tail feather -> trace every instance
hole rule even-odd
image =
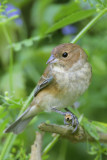
[[[29,107],[16,121],[7,128],[5,129],[4,133],[13,132],[14,134],[18,134],[22,132],[25,128],[27,125],[31,120],[34,116],[30,117],[28,117],[26,116],[29,110]]]

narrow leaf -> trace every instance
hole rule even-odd
[[[107,133],[107,123],[97,122],[98,121],[93,121],[92,124],[96,126],[94,127],[97,127],[99,131],[104,132],[102,133]]]
[[[85,118],[84,119],[82,123],[85,129],[88,133],[88,134],[94,138],[95,140],[99,140],[99,136],[97,130],[95,126]]]
[[[54,20],[56,22],[57,22],[63,18],[66,18],[64,17],[68,16],[77,11],[79,11],[80,8],[78,4],[74,2],[73,2],[71,3],[70,3],[62,5],[61,9],[59,9],[59,12],[55,15]]]
[[[67,25],[77,22],[90,16],[94,14],[96,11],[95,9],[91,9],[89,10],[79,11],[70,15],[70,16],[65,17],[67,18],[63,18],[63,19],[56,23],[50,28],[48,30],[46,33],[49,33],[57,30],[58,29],[59,29]]]

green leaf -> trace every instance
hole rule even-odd
[[[96,155],[97,153],[97,151],[88,151],[88,154],[92,155]]]
[[[18,9],[12,9],[6,12],[9,13],[7,14],[14,12],[18,11],[16,10]],[[18,15],[18,14],[17,13],[17,15]]]
[[[96,126],[94,127],[97,127],[99,131],[106,133],[107,133],[107,123],[97,122],[98,121],[93,121],[92,124]]]
[[[45,160],[49,159],[49,155],[45,155],[41,158],[44,160]]]
[[[72,13],[77,11],[78,10],[79,12],[79,7],[77,3],[73,2],[71,3],[69,3],[62,5],[61,9],[59,9],[59,12],[55,15],[54,20],[56,22],[62,19],[62,18],[66,18],[64,17],[71,15]]]
[[[82,122],[83,126],[90,136],[92,136],[95,140],[99,140],[99,136],[96,128],[95,125],[94,125],[85,118],[84,117]]]
[[[22,43],[20,42],[18,43],[14,43],[10,46],[8,47],[11,48],[11,47],[16,51],[17,51],[21,50],[22,46]]]
[[[24,40],[16,43],[12,43],[12,45],[9,45],[9,48],[13,48],[16,52],[17,51],[21,50],[23,46],[28,47],[32,46],[33,44],[33,42],[41,40],[41,39],[45,37],[40,36],[36,36],[28,39],[26,39]]]
[[[93,9],[91,9],[89,10],[79,11],[70,15],[70,16],[65,17],[67,18],[63,18],[63,19],[56,23],[49,29],[48,30],[46,33],[50,33],[56,31],[56,30],[61,28],[65,26],[79,21],[88,17],[92,15],[97,11]]]
[[[101,155],[102,154],[98,153],[94,160],[102,160]]]
[[[31,39],[26,39],[28,40],[24,40],[23,43],[24,45],[29,47],[33,45],[33,40]]]
[[[1,25],[5,24],[15,19],[19,18],[19,15],[15,15],[9,18],[1,19],[0,24]]]
[[[99,4],[105,6],[105,2],[106,4],[105,0],[96,0]]]

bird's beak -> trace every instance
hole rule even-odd
[[[48,60],[46,64],[53,63],[55,63],[59,60],[55,58],[53,54],[52,54]]]

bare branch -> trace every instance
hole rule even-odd
[[[39,129],[42,131],[54,133],[60,134],[60,136],[68,139],[73,142],[82,142],[88,140],[94,142],[95,140],[94,138],[89,135],[89,134],[85,132],[83,128],[80,126],[78,128],[77,132],[72,134],[73,130],[74,129],[70,126],[59,125],[53,124],[42,123],[39,125]],[[99,131],[99,137],[100,137],[99,141],[105,143],[107,143],[107,134],[101,133]]]
[[[43,133],[37,132],[36,132],[36,139],[34,143],[31,148],[31,155],[30,160],[42,160],[41,156],[42,154],[41,153],[42,145],[42,141]]]

